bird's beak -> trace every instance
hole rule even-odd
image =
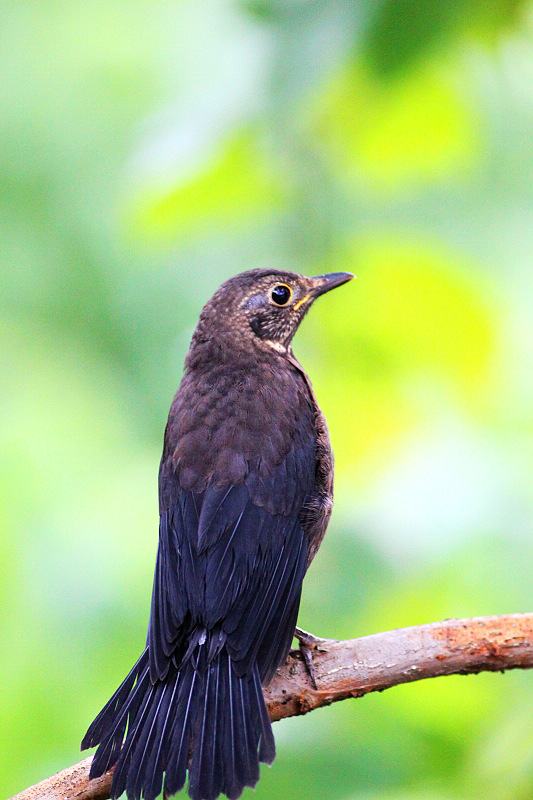
[[[313,299],[349,281],[355,277],[352,273],[346,272],[338,272],[313,277],[312,279],[314,286],[310,293]]]
[[[309,279],[312,284],[312,287],[307,294],[303,297],[294,305],[293,310],[297,311],[300,306],[307,305],[321,295],[347,282],[355,277],[352,273],[344,272],[332,273],[316,276]]]

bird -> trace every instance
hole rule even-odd
[[[319,297],[355,277],[348,271],[309,277],[278,269],[253,269],[227,279],[204,306],[187,353],[183,377],[170,408],[159,472],[159,538],[146,646],[134,667],[90,726],[82,742],[82,749],[98,746],[90,770],[91,780],[114,768],[110,796],[116,799],[125,791],[129,800],[155,800],[162,790],[167,798],[182,790],[187,780],[190,800],[214,800],[221,794],[236,800],[246,786],[254,787],[259,779],[260,763],[272,764],[276,747],[262,689],[287,658],[295,633],[303,578],[324,537],[333,506],[333,458],[326,420],[318,405],[309,377],[292,352],[292,339],[310,306]]]

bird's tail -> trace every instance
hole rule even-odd
[[[207,664],[203,645],[199,645],[193,657],[163,680],[151,683],[147,648],[131,672],[92,724],[82,743],[82,749],[99,745],[91,766],[90,778],[99,776],[115,765],[110,797],[117,798],[126,790],[129,800],[155,800],[163,788],[167,797],[183,789],[189,769],[189,794],[192,800],[213,800],[222,792],[231,800],[239,797],[245,786],[255,786],[259,777],[259,762],[271,764],[275,756],[275,746],[270,721],[264,701],[257,664],[251,675],[241,677],[235,673],[230,657],[224,648]]]

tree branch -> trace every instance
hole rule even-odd
[[[400,629],[345,641],[316,639],[311,646],[317,689],[313,688],[300,653],[292,650],[285,665],[276,675],[264,692],[272,721],[301,714],[349,697],[359,697],[369,692],[382,690],[400,684],[437,676],[533,667],[533,614],[516,614],[447,621]],[[111,773],[89,782],[88,775],[91,756],[15,796],[10,800],[106,800],[109,796]]]

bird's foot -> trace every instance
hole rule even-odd
[[[312,651],[316,649],[318,645],[323,645],[324,640],[296,626],[294,636],[299,641],[299,650],[301,654],[311,681],[313,687],[316,691],[318,687],[317,687],[313,662]]]

